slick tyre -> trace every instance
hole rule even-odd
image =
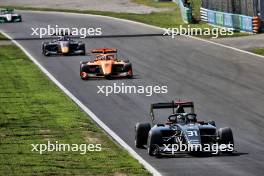
[[[133,79],[133,73],[132,64],[128,64],[130,65],[126,66],[125,71],[129,72],[129,75],[127,75],[127,78],[131,79],[132,77]]]
[[[218,130],[219,144],[223,144],[228,145],[232,144],[234,148],[234,143],[233,134],[231,128],[227,127],[223,127],[225,128],[221,128]],[[233,151],[233,150],[231,151],[225,151],[221,153],[232,153]]]
[[[147,145],[148,146],[147,150],[149,155],[152,156],[158,156],[160,155],[159,146],[163,145],[162,144],[162,135],[160,131],[158,130],[153,130],[155,131],[150,131],[149,134]]]
[[[81,55],[84,55],[82,56],[86,55],[85,45],[83,45],[85,44],[81,45],[80,49],[83,51]]]
[[[82,77],[81,75],[81,79],[84,80],[88,80],[88,77]]]
[[[108,80],[112,80],[113,78],[110,74],[109,75],[105,75],[105,78]]]
[[[135,146],[138,148],[143,148],[147,143],[148,134],[151,128],[151,125],[148,123],[137,123],[135,127]]]
[[[88,75],[84,76],[82,74],[84,73],[82,72],[87,73],[88,68],[87,67],[86,65],[82,64],[80,66],[80,76],[82,80],[88,80],[89,79]]]
[[[44,56],[50,56],[50,54],[46,48],[48,46],[44,43],[42,47],[42,52]]]
[[[50,53],[47,51],[43,51],[43,55],[48,57],[49,55],[50,57]]]

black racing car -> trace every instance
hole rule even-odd
[[[80,41],[76,41],[72,40],[69,36],[60,36],[59,39],[49,42],[43,42],[42,47],[42,51],[43,55],[47,56],[56,55],[85,55],[85,45],[84,43]]]
[[[217,129],[214,121],[198,121],[195,113],[194,112],[194,106],[193,102],[182,102],[178,102],[162,103],[152,104],[150,114],[151,114],[152,124],[148,123],[137,123],[135,127],[135,146],[138,148],[147,148],[149,156],[162,156],[163,154],[167,154],[171,155],[183,153],[192,154],[202,154],[206,153],[213,154],[218,154],[222,153],[231,154],[234,150],[234,143],[232,131],[230,128],[226,127]],[[172,114],[168,116],[166,124],[154,124],[154,109],[165,109],[170,107],[173,111]]]

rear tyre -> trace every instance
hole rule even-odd
[[[234,148],[234,143],[233,134],[231,128],[227,127],[223,127],[225,128],[220,128],[218,131],[219,142],[220,146],[222,144],[229,145],[233,145]],[[233,149],[232,151],[224,151],[221,153],[233,153]]]
[[[163,145],[162,144],[162,135],[160,131],[158,130],[152,130],[154,131],[150,131],[149,134],[148,138],[148,142],[147,147],[148,145],[147,151],[148,149],[148,154],[151,156],[158,156],[160,155],[159,146]]]
[[[81,45],[80,49],[83,51],[81,55],[86,55],[85,45],[83,45],[85,44]]]
[[[143,146],[147,144],[147,142],[148,134],[151,128],[151,125],[148,123],[137,123],[135,127],[135,146],[138,148],[143,148]]]

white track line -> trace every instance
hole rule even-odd
[[[161,173],[160,173],[146,161],[140,156],[126,143],[113,131],[96,116],[91,110],[87,107],[77,98],[59,82],[55,77],[38,62],[23,46],[16,41],[12,39],[12,37],[0,30],[0,32],[8,38],[20,48],[40,69],[43,73],[57,85],[64,93],[68,96],[84,111],[104,130],[116,141],[126,150],[136,159],[151,173],[155,176],[161,176]]]

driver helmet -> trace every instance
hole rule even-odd
[[[176,109],[176,113],[185,113],[183,106],[178,106],[177,111]]]
[[[106,58],[106,60],[110,60],[114,58],[113,55],[107,55]]]
[[[177,123],[185,123],[185,116],[183,115],[178,115],[177,118]]]

